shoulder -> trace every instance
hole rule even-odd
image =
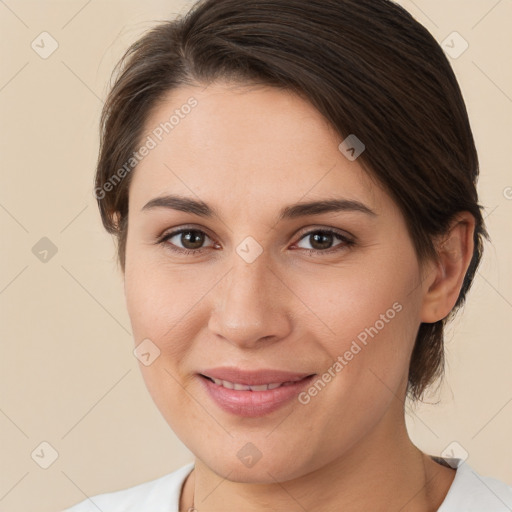
[[[461,459],[446,459],[452,466],[457,468],[455,477],[449,491],[438,512],[481,512],[484,510],[487,512],[510,512],[512,509],[512,487],[501,481],[488,476],[482,476],[469,465]]]
[[[103,510],[110,512],[171,512],[178,511],[179,500],[182,484],[192,469],[195,463],[189,463],[175,471],[153,480],[142,483],[132,487],[112,492],[95,495],[63,511],[64,512],[96,512]]]

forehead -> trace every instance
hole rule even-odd
[[[153,109],[146,121],[141,142],[150,141],[151,149],[137,166],[130,188],[130,204],[140,209],[145,201],[166,193],[196,194],[202,198],[214,197],[220,209],[223,197],[229,196],[235,202],[252,197],[255,205],[292,203],[301,199],[343,195],[349,199],[364,200],[377,209],[381,193],[357,161],[350,161],[337,149],[342,139],[313,106],[290,91],[264,86],[245,86],[218,83],[208,86],[186,86],[170,91]]]

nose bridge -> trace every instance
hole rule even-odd
[[[209,324],[211,331],[215,334],[223,337],[232,343],[247,347],[254,346],[261,339],[285,337],[290,327],[289,316],[285,304],[291,301],[282,300],[283,294],[279,293],[278,286],[282,286],[270,267],[271,263],[264,253],[260,255],[250,262],[234,250],[230,263],[230,270],[217,288]],[[243,243],[240,248],[245,248]]]

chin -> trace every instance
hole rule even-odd
[[[277,481],[282,482],[298,478],[311,471],[311,465],[304,461],[298,461],[296,455],[295,457],[288,454],[284,454],[280,457],[275,451],[271,451],[271,456],[267,456],[261,455],[262,458],[250,460],[249,456],[241,455],[241,459],[237,457],[226,457],[226,455],[212,458],[211,451],[206,458],[198,457],[200,460],[219,476],[233,482],[242,483],[267,484],[275,484]]]

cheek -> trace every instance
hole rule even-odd
[[[193,328],[190,321],[194,316],[196,307],[211,287],[211,274],[207,273],[199,279],[192,269],[185,269],[171,268],[163,263],[158,264],[147,258],[140,257],[136,260],[127,260],[125,275],[125,293],[128,312],[131,320],[136,342],[140,342],[141,337],[148,337],[157,340],[169,340],[169,348],[174,347],[176,339],[183,339],[183,335],[177,336],[177,332]]]
[[[329,381],[327,385],[338,400],[351,400],[348,395],[363,401],[377,391],[387,395],[397,393],[408,373],[409,361],[419,324],[420,302],[417,272],[417,264],[412,248],[405,246],[404,253],[384,255],[370,264],[352,268],[350,272],[345,269],[314,283],[298,281],[297,292],[317,315],[313,325],[317,325],[313,338],[327,361],[325,379]]]
[[[215,283],[215,276],[206,272],[201,278],[197,278],[197,271],[190,269],[177,270],[161,262],[157,264],[139,253],[137,258],[128,259],[125,271],[125,294],[127,308],[131,323],[135,345],[147,340],[156,346],[157,357],[147,366],[141,362],[139,366],[149,392],[160,410],[192,408],[187,395],[183,390],[189,383],[191,366],[189,362],[190,355],[194,350],[194,340],[198,339],[200,331],[208,324],[208,317],[203,305],[203,299]],[[166,414],[168,421],[172,421],[173,415]]]
[[[187,285],[187,280],[178,272],[165,271],[139,258],[136,264],[128,262],[125,272],[125,292],[127,308],[131,322],[135,346],[149,339],[156,348],[157,357],[147,366],[141,361],[139,367],[147,389],[153,401],[171,428],[181,436],[186,436],[186,430],[182,432],[183,426],[198,421],[196,409],[186,389],[187,385],[186,358],[190,351],[199,326],[189,320],[193,317],[194,305],[200,298],[200,291]]]
[[[318,378],[298,399],[303,405],[303,424],[313,432],[319,422],[323,425],[321,431],[329,433],[332,442],[337,446],[348,447],[370,431],[392,407],[396,406],[398,413],[401,405],[399,398],[407,381],[409,361],[415,338],[417,307],[409,294],[411,278],[415,267],[411,265],[409,278],[399,278],[390,279],[386,272],[355,273],[342,279],[343,286],[325,285],[323,294],[310,296],[318,314],[334,333],[330,332],[321,338],[319,329],[314,337],[318,346],[311,348],[312,352],[322,356],[326,362]],[[318,452],[319,458],[331,456],[332,444],[317,441],[321,447]]]

